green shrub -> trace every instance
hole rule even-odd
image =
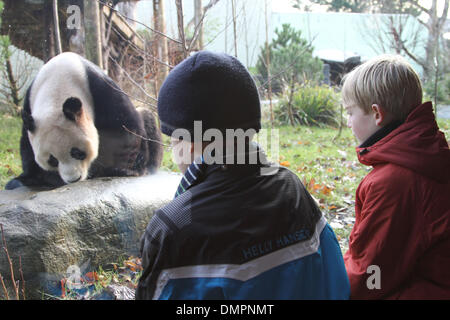
[[[280,98],[280,102],[274,111],[276,120],[283,125],[287,124],[296,125],[319,126],[327,125],[335,127],[339,125],[339,94],[332,89],[326,86],[313,86],[303,85],[297,87],[291,98],[288,90]]]
[[[438,104],[450,105],[450,74],[446,74],[438,80],[437,87],[435,87],[435,80],[429,80],[423,84],[424,90],[424,101],[435,101],[435,94],[436,96]],[[435,89],[437,89],[436,91],[435,93]]]
[[[314,47],[303,37],[301,30],[297,30],[288,24],[283,24],[281,29],[277,28],[275,32],[276,37],[268,46],[270,58],[270,64],[272,92],[276,94],[280,94],[285,86],[292,86],[296,83],[304,83],[308,81],[318,81],[322,79],[323,75],[323,62],[318,58],[313,56]],[[268,78],[267,61],[266,57],[267,49],[264,45],[260,50],[260,52],[256,66],[256,77],[259,81],[262,89],[267,90],[269,82]]]
[[[22,166],[20,152],[20,142],[22,123],[21,119],[18,117],[14,117],[7,115],[0,115],[0,190],[3,190],[7,182],[18,175],[22,172]]]

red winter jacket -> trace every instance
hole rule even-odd
[[[450,299],[450,151],[444,134],[438,130],[432,108],[432,103],[428,102],[420,106],[411,113],[405,123],[368,148],[357,148],[359,161],[363,164],[373,166],[373,170],[362,180],[356,192],[356,221],[350,236],[349,249],[344,257],[351,288],[351,299]],[[381,288],[369,290],[367,283],[376,284],[373,270],[367,268],[372,265],[380,267]]]

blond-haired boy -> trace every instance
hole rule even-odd
[[[356,221],[350,236],[349,249],[344,258],[351,287],[351,297],[355,299],[434,299],[450,298],[450,151],[444,135],[437,126],[431,102],[422,104],[422,86],[418,75],[404,59],[398,56],[384,55],[369,61],[358,67],[345,77],[342,91],[343,103],[348,115],[348,123],[360,144],[356,151],[361,164],[372,166],[373,170],[362,180],[356,192]]]

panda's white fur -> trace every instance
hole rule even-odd
[[[24,186],[38,186],[56,188],[66,184],[97,177],[138,176],[157,171],[162,161],[161,132],[154,116],[150,110],[137,110],[125,92],[95,64],[74,53],[63,53],[52,59],[43,66],[27,91],[24,101],[22,116],[23,123],[20,149],[23,173],[9,181],[4,188],[11,190]],[[139,138],[146,136],[149,140]]]
[[[94,124],[95,118],[93,107],[93,100],[88,85],[86,71],[79,56],[73,53],[64,53],[57,56],[44,65],[35,79],[30,94],[30,106],[36,129],[32,132],[28,131],[29,140],[35,155],[35,160],[39,166],[48,171],[57,170],[65,183],[69,183],[86,179],[90,165],[98,157],[99,141],[99,135]],[[78,98],[82,104],[81,116],[75,121],[68,119],[62,111],[62,106],[69,97]],[[74,159],[71,155],[72,148],[76,148],[86,153],[86,158],[82,160]],[[48,162],[51,155],[58,160],[59,164],[57,168],[50,166]]]

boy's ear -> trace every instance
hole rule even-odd
[[[381,127],[385,125],[390,121],[388,112],[382,107],[376,104],[373,104],[372,106],[372,110],[374,113],[375,121],[376,125]]]

